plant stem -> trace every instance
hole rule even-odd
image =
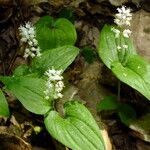
[[[120,101],[120,95],[121,87],[121,83],[119,79],[118,81],[118,91],[117,100]]]

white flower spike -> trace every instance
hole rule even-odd
[[[114,22],[119,26],[130,26],[130,22],[132,19],[131,9],[130,8],[126,8],[125,6],[120,7],[122,8],[117,8],[118,13],[115,15],[115,19]]]
[[[21,25],[19,28],[21,38],[21,42],[24,43],[28,44],[27,45],[26,49],[25,50],[24,57],[26,58],[30,56],[31,57],[33,57],[31,58],[38,56],[36,57],[40,57],[41,56],[40,49],[38,45],[38,41],[36,39],[36,32],[34,26],[33,27],[32,23],[28,22],[24,25]]]
[[[63,80],[62,71],[63,70],[55,70],[53,67],[52,69],[48,69],[45,73],[46,76],[48,77],[46,85],[46,90],[44,91],[45,95],[45,99],[49,99],[50,97],[56,99],[61,98],[63,97],[62,93],[61,93],[64,87],[64,84],[62,80]]]
[[[113,27],[112,30],[115,34],[115,38],[119,38],[119,37],[121,33],[124,37],[129,38],[131,34],[132,33],[130,29],[127,28],[130,26],[130,22],[132,19],[131,9],[130,8],[126,8],[126,6],[122,6],[121,8],[117,8],[118,13],[115,15],[115,17],[114,22],[118,25],[118,29],[117,29]]]

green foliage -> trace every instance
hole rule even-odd
[[[129,85],[133,88],[137,90],[142,94],[148,99],[150,100],[150,77],[150,65],[140,57],[138,56],[132,56],[128,61],[125,67],[121,65],[122,64],[118,62],[114,62],[112,65],[112,70],[113,72],[120,80]]]
[[[10,113],[9,115],[9,110],[7,101],[1,89],[0,90],[0,117],[9,117]]]
[[[39,58],[35,58],[33,61],[31,66],[33,71],[37,71],[42,73],[42,74],[48,69],[53,67],[57,70],[62,69],[64,71],[73,61],[78,54],[79,53],[79,49],[73,46],[71,46],[67,45],[67,46],[60,47],[50,50],[48,50],[42,53],[42,56]]]
[[[88,110],[81,104],[77,102],[68,102],[65,106],[65,116],[63,119],[56,110],[55,112],[54,101],[53,97],[49,96],[50,98],[46,100],[44,91],[46,90],[47,86],[46,78],[43,73],[49,69],[62,70],[64,71],[73,61],[78,54],[79,53],[79,49],[73,46],[76,41],[76,33],[74,25],[66,19],[59,19],[55,20],[49,16],[45,16],[38,21],[36,25],[36,35],[39,45],[42,50],[41,57],[37,57],[32,60],[30,66],[22,65],[16,68],[12,77],[0,76],[0,81],[5,85],[6,89],[10,91],[22,103],[25,108],[31,112],[45,116],[45,124],[47,129],[52,136],[62,143],[74,150],[105,150],[104,142],[100,131],[94,119]],[[0,94],[0,103],[3,107],[0,107],[0,115],[7,116],[9,115],[8,107],[6,102],[5,97],[1,91]]]
[[[114,110],[118,108],[119,104],[119,102],[115,100],[118,99],[114,96],[106,96],[102,101],[98,103],[97,108],[97,110],[101,111],[104,110]]]
[[[44,99],[44,91],[46,87],[45,86],[45,81],[42,79],[35,78],[23,77],[2,77],[1,75],[0,79],[5,85],[7,89],[11,91],[23,105],[26,109],[36,114],[46,114],[51,108],[51,102]]]
[[[125,104],[117,101],[117,98],[113,96],[108,96],[106,97],[102,100],[102,101],[98,103],[97,108],[98,111],[102,111],[106,110],[104,111],[112,110],[116,112],[117,112],[118,115],[122,123],[126,124],[124,125],[129,125],[131,122],[132,121],[136,119],[136,113],[134,109],[128,104]]]
[[[46,82],[44,79],[38,78],[42,76],[43,76],[45,71],[50,68],[54,67],[57,70],[62,70],[64,71],[73,61],[79,52],[79,49],[73,46],[70,46],[75,43],[76,37],[76,32],[74,27],[68,20],[64,19],[59,19],[55,21],[51,18],[48,16],[41,18],[37,24],[36,23],[37,31],[37,37],[39,37],[44,41],[51,40],[46,43],[51,45],[51,42],[53,42],[53,47],[58,47],[53,49],[49,50],[43,52],[41,57],[38,57],[33,60],[32,61],[30,66],[24,65],[22,65],[16,68],[12,77],[5,77],[1,76],[0,79],[5,85],[7,89],[11,91],[24,106],[25,108],[34,113],[39,114],[45,114],[52,108],[52,104],[53,100],[48,101],[44,99],[45,95],[44,93],[46,86]],[[47,34],[46,28],[48,28],[47,30],[51,30],[48,32],[52,32],[57,35],[56,36],[52,36],[48,34],[44,36],[40,35],[43,32],[40,30],[44,30],[45,34],[46,32]],[[62,36],[62,32],[63,32],[67,35],[61,39],[58,38],[58,36]],[[63,44],[58,42],[60,41],[58,40],[63,40]],[[66,46],[62,46],[60,48],[60,45],[64,45]],[[70,32],[66,32],[67,29]],[[70,45],[66,45],[64,44],[70,44]],[[55,33],[55,31],[59,31]]]
[[[77,36],[75,28],[73,24],[68,20],[64,18],[60,18],[56,20],[49,16],[45,16],[41,18],[40,19],[36,24],[36,37],[38,41],[40,47],[42,51],[49,49],[51,49],[66,45],[74,45],[76,41]]]
[[[94,50],[92,48],[88,47],[84,47],[82,50],[82,55],[83,55],[85,59],[89,64],[93,62],[95,57],[96,57],[94,53]]]
[[[64,9],[61,10],[59,14],[60,19],[61,18],[65,18],[72,22],[73,24],[75,20],[75,17],[73,11],[74,10],[64,8]]]
[[[14,76],[21,76],[28,75],[30,73],[29,68],[28,66],[24,64],[25,65],[21,65],[16,68],[13,73]]]
[[[100,38],[99,53],[99,55],[103,61],[106,66],[111,69],[114,74],[118,77],[118,79],[122,81],[138,91],[142,94],[148,99],[150,100],[150,65],[142,58],[138,55],[136,53],[133,45],[130,39],[128,38],[123,38],[122,36],[116,40],[113,31],[111,31],[112,26],[110,26],[106,25],[102,30]],[[119,52],[117,49],[118,42],[120,42],[121,46],[126,45],[128,45],[128,49],[121,49]]]
[[[118,114],[122,123],[126,124],[124,125],[128,125],[132,122],[131,121],[135,120],[137,116],[135,110],[132,108],[134,107],[132,107],[128,104],[120,104],[118,108]]]
[[[67,102],[67,104],[65,106],[65,117],[63,118],[55,111],[51,111],[45,119],[45,122],[44,120],[47,129],[52,136],[59,141],[65,145],[73,150],[105,150],[105,148],[104,143],[102,138],[101,133],[94,119],[90,113],[85,106],[77,102],[71,101],[73,102]]]

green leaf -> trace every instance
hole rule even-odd
[[[110,110],[115,110],[117,113],[122,123],[126,124],[124,125],[129,125],[131,121],[134,121],[132,120],[136,119],[136,113],[134,109],[129,104],[125,104],[118,101],[117,102],[117,97],[113,96],[109,96],[105,97],[102,101],[101,100],[97,106],[97,110],[100,111],[107,110],[105,111]]]
[[[26,65],[24,64],[19,66],[14,70],[13,75],[16,76],[22,76],[26,75],[30,73],[29,71],[29,67]]]
[[[1,89],[0,90],[0,118],[1,116],[4,117],[9,117],[9,115],[10,115],[7,101]]]
[[[14,70],[13,75],[15,77],[21,77],[22,76],[32,78],[37,78],[42,76],[37,72],[32,72],[31,68],[29,66],[25,65],[21,65],[19,66]]]
[[[105,150],[105,148],[103,140],[101,135],[101,131],[95,121],[93,117],[86,107],[83,105],[77,102],[75,102],[71,101],[73,102],[68,102],[65,106],[65,118],[63,118],[55,111],[50,111],[44,122],[49,133],[56,139],[65,145],[73,150]]]
[[[135,120],[137,116],[135,110],[132,108],[134,107],[132,107],[128,104],[120,104],[120,106],[118,108],[118,114],[122,123],[126,124],[124,125],[128,125],[132,122],[131,121]]]
[[[120,63],[118,62],[114,62],[112,65],[112,69],[113,73],[117,76],[117,78],[130,86],[138,91],[142,94],[148,99],[150,100],[150,65],[143,59],[139,56],[136,56],[136,55],[129,58],[127,63],[125,67]]]
[[[57,70],[62,69],[63,71],[73,62],[75,58],[78,54],[79,53],[79,49],[73,46],[68,46],[70,45],[66,46],[65,46],[50,50],[43,52],[41,57],[39,58],[35,58],[32,63],[32,70],[33,70],[43,73],[48,69],[53,67]]]
[[[109,110],[114,110],[118,109],[119,103],[117,100],[117,97],[113,96],[108,96],[103,99],[103,100],[98,103],[97,108],[98,111]]]
[[[93,49],[89,47],[84,47],[82,50],[82,54],[86,61],[90,64],[93,62],[96,56]]]
[[[135,55],[136,53],[136,51],[132,42],[131,39],[127,38],[126,38],[121,35],[120,38],[115,38],[115,33],[111,30],[114,26],[109,25],[105,25],[102,30],[100,34],[99,43],[98,49],[100,58],[101,58],[105,65],[109,68],[111,68],[111,66],[112,62],[116,61],[122,63],[123,65],[126,64],[126,63],[128,59],[131,55]],[[123,48],[119,51],[117,48],[118,44],[119,45],[122,47],[123,45],[127,45],[128,47],[127,49],[123,49]]]
[[[75,31],[75,26],[68,20],[64,18],[60,18],[56,20],[49,16],[44,16],[37,22],[36,27],[36,37],[38,41],[40,47],[44,52],[44,50],[56,48],[60,46],[69,45],[74,45],[76,41],[77,37],[76,30]]]
[[[73,14],[73,10],[66,8],[65,8],[61,10],[59,14],[60,19],[61,18],[65,18],[72,22],[73,24],[75,20],[74,12]]]
[[[5,84],[7,89],[11,91],[23,105],[26,109],[36,114],[46,114],[51,108],[51,103],[43,98],[45,97],[43,90],[44,91],[46,87],[45,84],[45,80],[37,78],[21,77],[0,77],[0,80]]]

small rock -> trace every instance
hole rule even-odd
[[[109,1],[112,5],[119,6],[128,1],[129,0],[109,0]]]
[[[147,11],[141,10],[133,14],[132,25],[132,27],[133,39],[137,49],[138,53],[145,58],[150,62],[150,49],[149,51],[150,45],[150,41],[149,43],[150,39],[150,13],[145,12]]]
[[[92,42],[92,46],[97,47],[98,43],[99,35],[99,29],[96,27],[92,26],[86,22],[85,21],[83,27],[82,25],[82,30],[83,34],[82,38],[80,42],[80,46],[91,45]]]
[[[150,113],[149,113],[145,115],[140,118],[138,118],[138,119],[131,122],[129,126],[133,131],[134,129],[133,135],[145,141],[150,142],[150,126],[149,128],[150,122]]]

